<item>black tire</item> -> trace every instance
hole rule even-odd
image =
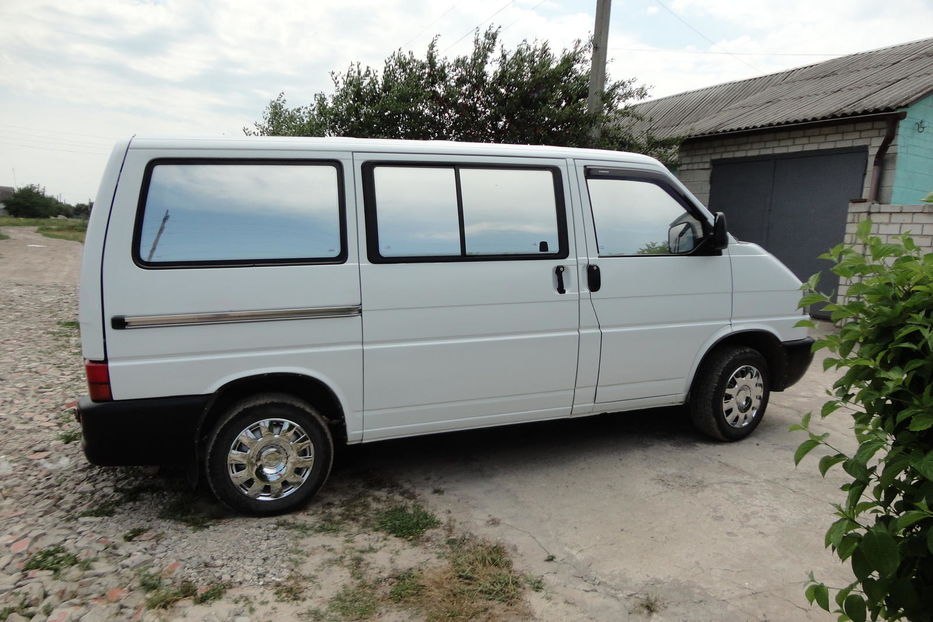
[[[758,351],[748,347],[728,346],[714,351],[704,362],[696,377],[691,394],[690,409],[691,418],[695,427],[708,436],[721,441],[734,441],[742,439],[751,434],[759,424],[766,410],[770,392],[770,378],[767,362]],[[731,408],[726,401],[731,395],[733,401]],[[738,386],[738,394],[731,393]]]
[[[311,405],[290,395],[269,393],[254,396],[234,403],[219,419],[209,436],[206,457],[206,476],[212,491],[218,499],[236,511],[257,515],[272,515],[294,510],[309,501],[327,480],[333,461],[333,440],[325,420]]]

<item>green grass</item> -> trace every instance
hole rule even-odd
[[[75,241],[83,243],[87,226],[87,220],[79,219],[30,218],[18,218],[10,216],[0,216],[0,226],[30,226],[37,227],[37,232],[46,237]]]
[[[202,604],[212,602],[223,597],[227,589],[227,585],[219,583],[209,585],[206,590],[195,595],[194,600],[194,604]]]
[[[70,429],[59,432],[58,437],[63,443],[68,444],[77,441],[81,438],[82,434],[79,429]]]
[[[409,505],[397,505],[380,512],[377,519],[377,526],[380,530],[400,538],[410,540],[419,538],[428,530],[439,526],[440,522],[436,516],[417,504]]]
[[[0,233],[0,240],[10,239],[8,238],[10,237],[2,233]]]
[[[330,599],[327,609],[332,614],[342,620],[365,620],[375,615],[378,610],[378,602],[371,586],[359,584],[354,586],[346,586]]]
[[[139,536],[146,532],[148,528],[142,527],[135,527],[123,533],[122,538],[124,541],[129,542],[133,541]]]
[[[390,600],[399,603],[412,600],[424,590],[424,586],[421,582],[421,573],[414,570],[409,570],[397,576],[389,592],[389,596]]]
[[[158,573],[154,573],[148,570],[144,570],[139,573],[139,579],[140,587],[144,592],[149,593],[159,589],[162,587],[162,581],[160,576]]]
[[[167,609],[177,602],[186,598],[196,597],[197,587],[189,581],[184,581],[174,586],[164,587],[154,590],[146,600],[145,604],[148,609]]]
[[[117,507],[115,501],[105,501],[94,507],[81,511],[78,515],[78,517],[110,517],[114,515]]]
[[[32,555],[23,567],[24,570],[50,570],[57,576],[64,570],[79,563],[77,556],[69,552],[61,545],[57,545],[52,547],[38,551]]]
[[[305,600],[306,584],[307,582],[303,576],[296,572],[292,572],[282,581],[276,584],[274,591],[277,598],[284,601],[291,601],[293,602]]]

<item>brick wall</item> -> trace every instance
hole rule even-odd
[[[882,120],[839,123],[816,125],[798,129],[786,128],[734,136],[690,140],[681,145],[677,176],[705,205],[709,205],[711,162],[718,159],[747,157],[863,146],[868,146],[868,160],[862,196],[866,196],[870,185],[872,161],[885,135],[886,122]],[[879,191],[879,200],[889,203],[892,191],[897,148],[897,137],[888,149]]]
[[[933,204],[895,205],[872,203],[865,201],[854,201],[849,203],[845,237],[844,241],[849,244],[855,242],[855,234],[858,224],[867,219],[872,220],[872,233],[886,241],[890,241],[900,234],[909,233],[916,244],[926,253],[933,253]],[[841,281],[839,288],[840,301],[844,301],[848,283]]]

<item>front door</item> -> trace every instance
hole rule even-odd
[[[488,159],[376,154],[355,155],[359,195],[365,197],[365,228],[359,241],[367,251],[361,259],[364,349],[364,440],[368,440],[567,416],[571,412],[577,363],[579,291],[575,276],[576,256],[568,217],[566,163],[560,160],[506,158]]]
[[[600,288],[589,293],[602,335],[595,402],[602,405],[637,400],[645,406],[681,403],[688,389],[690,372],[712,337],[730,324],[732,291],[730,259],[724,250],[722,255],[703,254],[701,240],[711,232],[710,220],[683,192],[664,176],[650,170],[620,168],[577,162],[577,173],[584,205],[589,265],[599,267]]]

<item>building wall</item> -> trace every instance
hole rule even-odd
[[[886,242],[894,241],[900,234],[908,233],[923,253],[933,253],[933,204],[928,203],[907,205],[880,204],[863,201],[855,201],[849,203],[845,237],[844,241],[847,245],[854,243],[858,223],[869,218],[872,222],[871,234],[879,237]],[[846,281],[842,280],[839,287],[840,301],[844,297],[848,287]]]
[[[712,161],[717,159],[761,156],[860,146],[868,146],[868,161],[862,196],[867,196],[871,178],[871,168],[874,156],[884,137],[886,122],[882,120],[825,124],[796,128],[788,128],[757,132],[741,135],[687,140],[682,144],[676,175],[707,206],[709,202]],[[896,137],[888,149],[879,191],[879,200],[883,203],[890,203],[898,148],[898,140]]]
[[[907,108],[907,115],[898,125],[899,156],[895,171],[894,188],[891,198],[891,203],[916,203],[933,191],[933,95],[929,95],[913,104]]]

